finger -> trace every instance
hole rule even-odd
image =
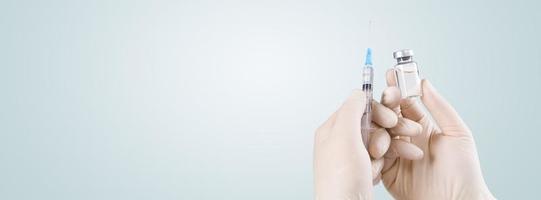
[[[374,180],[378,177],[382,170],[384,165],[384,159],[382,158],[380,159],[374,160],[373,159],[371,163],[372,165],[372,180]]]
[[[350,139],[360,136],[361,124],[360,124],[363,113],[365,109],[365,94],[360,90],[354,90],[350,96],[338,111],[335,122],[333,128],[339,130],[332,132],[338,133],[335,137],[346,137]]]
[[[398,172],[400,168],[400,160],[395,158],[391,161],[387,158],[385,158],[384,163],[385,161],[384,167],[382,170],[381,174],[381,178],[386,188],[390,188],[393,183],[395,183],[396,179],[401,177],[398,177]]]
[[[387,151],[390,145],[391,141],[390,135],[387,132],[384,128],[380,128],[375,131],[375,132],[371,133],[371,137],[369,146],[368,151],[372,158],[377,159],[379,159],[383,157],[383,156]]]
[[[384,159],[384,164],[383,168],[381,172],[381,177],[383,180],[384,184],[388,183],[393,182],[392,179],[395,179],[398,172],[398,168],[399,162],[398,155],[393,149],[389,149],[388,153],[385,154]]]
[[[399,107],[400,101],[401,100],[400,91],[396,86],[389,86],[383,91],[381,99],[381,104],[382,104],[387,107],[393,109]]]
[[[390,169],[390,168],[394,166],[396,161],[397,161],[399,156],[398,154],[393,148],[389,147],[388,151],[385,153],[384,158],[384,164],[385,162],[383,169],[382,168],[382,173],[384,173]],[[392,139],[391,142],[392,144]]]
[[[423,80],[422,83],[423,96],[421,98],[423,102],[434,119],[438,125],[445,135],[464,136],[470,136],[471,134],[469,130],[458,114],[455,110],[436,90],[428,80]]]
[[[398,86],[396,82],[396,78],[394,69],[390,68],[392,69],[388,69],[386,73],[386,80],[387,86]]]
[[[381,180],[382,173],[381,175],[381,173],[385,164],[384,159],[385,158],[383,158],[376,160],[372,161],[372,169],[373,185],[377,185]]]
[[[400,108],[402,116],[410,119],[416,122],[418,122],[426,116],[426,113],[420,101],[416,98],[406,98],[401,100],[400,104]]]
[[[372,120],[381,127],[388,128],[394,127],[397,123],[398,121],[398,117],[395,112],[391,110],[387,107],[375,101],[372,101],[372,110],[373,108],[372,116]]]
[[[402,140],[398,140],[394,139],[391,143],[391,148],[396,151],[398,155],[402,158],[410,160],[417,160],[422,159],[422,158],[424,154],[422,150],[418,147],[408,142]]]
[[[373,179],[373,185],[377,185],[381,180],[381,175],[382,177],[381,172],[380,175],[379,173],[377,177]]]
[[[393,136],[416,136],[420,134],[422,130],[422,126],[416,122],[413,121],[407,118],[399,118],[396,126],[388,130]]]
[[[393,89],[387,89],[390,91],[384,90],[384,92],[388,91],[386,92],[389,94],[383,93],[382,99],[382,102],[385,102],[385,105],[392,109],[394,112],[399,114],[400,116],[400,105],[399,107],[402,98],[401,96],[401,92],[396,82],[396,78],[394,69],[388,69],[386,73],[386,78],[387,86],[390,88],[395,88]],[[389,95],[389,97],[386,96]]]

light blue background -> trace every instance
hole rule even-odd
[[[374,49],[377,93],[384,88],[384,71],[393,65],[392,51],[403,48],[413,48],[423,77],[428,78],[458,110],[474,132],[485,178],[492,192],[500,199],[538,199],[538,183],[541,179],[540,140],[541,42],[541,5],[535,1],[272,1],[58,1],[1,0],[0,6],[0,199],[313,199],[312,160],[313,132],[340,104],[359,83],[359,71],[364,49],[369,45]],[[381,185],[376,190],[378,199],[390,199]],[[369,38],[368,19],[376,21]]]

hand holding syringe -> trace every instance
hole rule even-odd
[[[362,139],[364,144],[366,148],[368,148],[369,134],[371,131],[371,125],[372,119],[371,114],[372,94],[373,86],[372,88],[373,82],[373,76],[372,59],[372,55],[371,50],[372,49],[368,48],[366,54],[365,61],[365,65],[362,71],[362,90],[365,94],[366,99],[365,104],[366,102],[365,108],[361,122],[361,129]]]

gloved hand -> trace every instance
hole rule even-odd
[[[399,118],[399,123],[412,120],[420,124],[422,128],[422,133],[416,136],[395,138],[395,135],[405,135],[398,132],[414,132],[418,127],[413,126],[390,130],[391,135],[395,141],[385,156],[385,162],[382,177],[384,185],[395,199],[413,199],[417,200],[430,199],[494,199],[486,185],[483,178],[472,133],[454,109],[433,87],[427,80],[422,80],[422,93],[421,102],[417,99],[400,99],[400,93],[397,89],[393,70],[388,70],[387,75],[387,83],[389,87],[385,92],[387,93],[382,100],[382,104],[391,107],[404,118]],[[424,153],[423,159],[413,160],[407,159],[402,156],[403,152],[413,152],[418,151],[412,144],[418,145]],[[423,103],[427,110],[422,108]]]
[[[316,199],[323,200],[329,199],[333,200],[340,199],[372,199],[373,187],[373,183],[377,183],[380,177],[380,173],[383,167],[383,156],[391,144],[390,136],[385,128],[395,127],[398,121],[396,113],[390,109],[375,101],[372,104],[372,111],[373,129],[370,135],[369,150],[367,151],[362,141],[361,132],[361,120],[364,110],[365,104],[365,96],[363,92],[359,90],[355,90],[342,106],[322,125],[316,130],[314,149],[314,169],[315,193]],[[401,154],[410,159],[416,158],[407,156],[411,154]],[[415,155],[419,158],[423,155]]]

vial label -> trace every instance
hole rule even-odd
[[[417,65],[413,62],[396,65],[395,69],[396,77],[398,85],[400,89],[402,98],[421,96],[421,80],[418,72]]]

